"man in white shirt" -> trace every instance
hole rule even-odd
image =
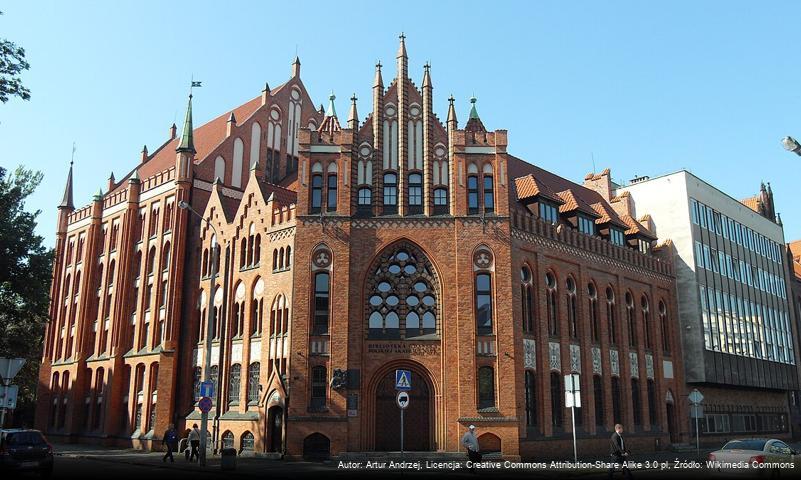
[[[467,450],[468,458],[471,463],[470,470],[475,473],[475,463],[481,462],[482,457],[480,452],[478,439],[475,432],[477,428],[473,425],[470,425],[467,432],[462,436],[462,444]]]
[[[197,424],[193,424],[193,427],[188,436],[189,444],[190,442],[191,452],[188,460],[191,462],[196,458],[199,459],[200,431]]]

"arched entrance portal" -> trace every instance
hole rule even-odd
[[[282,452],[283,419],[283,409],[279,406],[274,406],[269,408],[267,418],[267,452]]]
[[[409,393],[410,401],[409,406],[404,413],[404,451],[427,451],[432,449],[431,440],[432,418],[431,420],[432,402],[431,393],[427,382],[413,372],[412,389]],[[395,371],[391,369],[379,382],[376,389],[375,418],[375,451],[400,451],[400,410],[396,404]]]

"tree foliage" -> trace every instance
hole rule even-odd
[[[24,70],[28,70],[31,67],[25,58],[25,50],[9,40],[0,38],[0,101],[6,103],[12,97],[17,96],[24,100],[30,100],[30,90],[23,86],[20,75]]]
[[[22,409],[29,408],[34,399],[39,361],[41,357],[44,326],[48,320],[49,292],[51,281],[53,251],[43,246],[43,238],[35,233],[39,211],[29,212],[25,210],[25,201],[42,181],[42,174],[20,167],[12,175],[0,166],[0,357],[19,357],[27,359],[26,365],[14,380],[21,387],[18,403]]]

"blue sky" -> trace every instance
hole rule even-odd
[[[143,143],[153,149],[164,141],[174,120],[180,129],[190,77],[203,81],[203,88],[196,91],[194,110],[196,125],[209,120],[260,94],[265,81],[274,86],[286,81],[297,48],[302,64],[302,77],[316,103],[323,103],[331,90],[336,91],[339,113],[347,112],[348,97],[358,94],[360,117],[367,115],[375,61],[383,61],[385,82],[393,76],[399,31],[406,32],[411,76],[419,85],[424,62],[431,61],[437,114],[445,119],[449,94],[455,95],[462,125],[467,116],[471,94],[478,96],[478,110],[488,129],[509,129],[510,152],[579,183],[590,170],[611,167],[614,179],[624,181],[639,175],[653,176],[685,168],[738,199],[756,194],[761,180],[771,181],[788,240],[801,238],[801,212],[798,207],[801,158],[783,151],[779,140],[786,135],[801,136],[801,57],[798,53],[801,2],[688,1],[684,2],[599,1],[471,2],[429,2],[271,2],[151,1],[17,2],[0,4],[0,35],[25,47],[31,68],[23,77],[33,96],[28,103],[16,99],[0,106],[0,166],[11,167],[21,164],[45,172],[43,186],[31,197],[29,208],[41,209],[39,232],[53,244],[56,210],[62,193],[73,141],[77,143],[75,170],[75,204],[85,205],[113,170],[118,178],[137,164]]]

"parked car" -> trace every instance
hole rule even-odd
[[[783,470],[792,469],[800,454],[784,442],[777,439],[752,438],[731,440],[719,450],[712,452],[708,455],[708,468],[716,472],[752,474],[763,476],[769,475],[774,478],[779,476]]]
[[[53,448],[41,432],[37,430],[25,429],[6,429],[0,431],[0,472],[38,471],[43,478],[48,478],[52,475],[54,461]]]

